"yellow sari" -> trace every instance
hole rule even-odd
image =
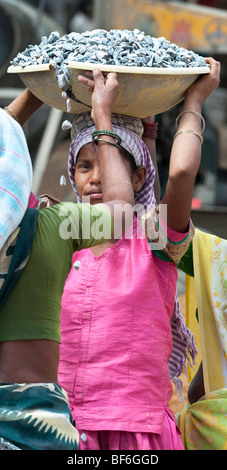
[[[199,352],[197,360],[197,369],[202,359],[205,396],[192,405],[188,404],[177,417],[178,423],[182,433],[182,439],[185,449],[192,450],[222,450],[227,449],[227,241],[216,236],[202,232],[196,229],[193,241],[193,256],[194,278],[186,277],[186,319],[187,325],[194,334]],[[196,367],[195,370],[188,369],[189,383],[197,371]],[[199,324],[196,319],[195,312],[196,307],[198,308]]]

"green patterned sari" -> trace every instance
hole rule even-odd
[[[52,383],[44,383],[42,384],[18,384],[0,385],[0,450],[77,450],[79,437],[78,431],[73,426],[66,392],[59,385]]]

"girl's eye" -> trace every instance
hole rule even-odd
[[[89,169],[89,164],[87,163],[81,163],[77,165],[77,169],[87,169],[85,170]]]

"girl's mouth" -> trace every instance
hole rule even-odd
[[[102,193],[101,189],[93,189],[93,190],[89,192],[86,196],[90,198],[91,201],[96,200],[102,200]]]
[[[90,200],[97,200],[95,199],[99,200],[102,200],[102,193],[100,192],[96,193],[91,193],[89,194]]]

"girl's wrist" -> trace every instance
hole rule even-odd
[[[111,114],[109,117],[101,115],[95,115],[94,120],[95,126],[97,130],[101,130],[99,129],[106,130],[112,130],[112,125]]]
[[[201,113],[203,102],[200,98],[199,100],[198,97],[194,98],[193,97],[189,95],[188,97],[187,94],[184,101],[183,110],[188,109],[190,109]]]

